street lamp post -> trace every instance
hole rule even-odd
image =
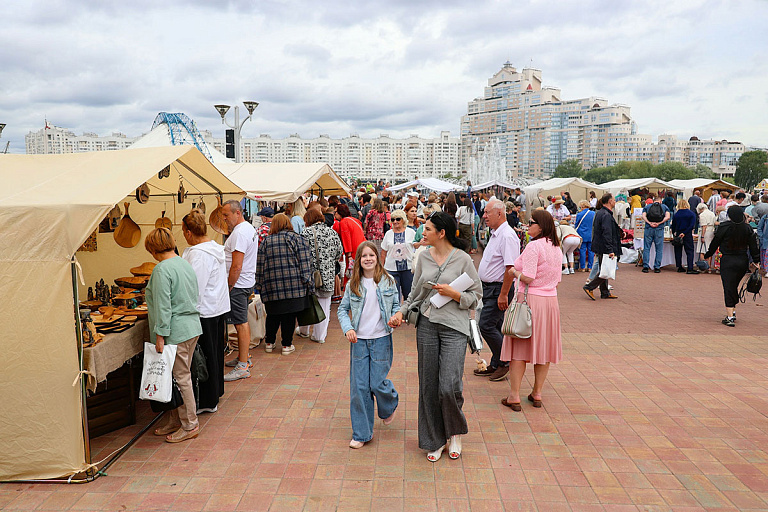
[[[7,124],[4,123],[0,123],[0,138],[2,135],[2,133]],[[6,145],[5,149],[3,152],[4,154],[7,153],[10,142],[9,140]]]
[[[241,130],[246,121],[250,120],[255,109],[258,107],[259,103],[254,101],[244,101],[243,103],[248,111],[248,116],[240,123],[239,114],[239,106],[234,106],[234,125],[230,125],[226,120],[226,115],[230,108],[230,105],[222,104],[214,105],[215,109],[219,112],[223,123],[234,131],[235,162],[240,163],[241,161]]]

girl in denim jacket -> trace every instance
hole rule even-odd
[[[391,327],[387,324],[390,317],[400,309],[400,301],[395,281],[382,266],[377,249],[373,242],[367,241],[360,244],[356,254],[351,277],[338,310],[338,316],[341,327],[350,343],[350,411],[353,434],[350,447],[358,450],[373,437],[375,395],[379,416],[387,426],[394,420],[395,411],[399,401],[397,392],[387,376],[392,364],[393,354]]]

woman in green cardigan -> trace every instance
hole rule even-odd
[[[196,308],[198,293],[197,278],[191,265],[175,253],[176,243],[170,231],[165,228],[156,228],[145,237],[145,248],[159,262],[155,267],[145,290],[145,296],[148,308],[148,317],[151,340],[155,342],[157,352],[162,353],[165,345],[176,345],[177,350],[172,372],[185,402],[168,415],[164,424],[153,431],[155,435],[166,436],[166,441],[172,443],[180,442],[197,437],[199,428],[190,369],[195,347],[202,330],[198,312]]]

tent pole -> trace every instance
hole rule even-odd
[[[81,401],[81,411],[84,447],[84,455],[86,464],[91,464],[90,442],[88,426],[85,377],[83,373],[84,367],[83,341],[82,324],[79,313],[79,295],[77,273],[77,266],[74,254],[71,260],[71,271],[73,295],[75,309],[76,329],[78,349],[79,369],[81,377],[80,381]],[[93,470],[89,468],[86,472],[86,477],[90,479],[93,475]]]

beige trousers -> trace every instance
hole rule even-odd
[[[198,420],[196,412],[196,405],[191,377],[191,363],[195,348],[199,337],[195,337],[186,341],[176,345],[177,351],[172,372],[184,400],[184,404],[178,408],[171,411],[170,420],[172,423],[180,423],[183,429],[189,431],[198,427]]]

